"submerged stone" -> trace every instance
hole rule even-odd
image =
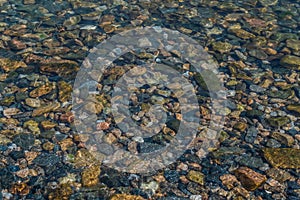
[[[299,169],[300,167],[300,151],[299,149],[287,148],[264,148],[263,150],[265,159],[274,167],[283,168],[295,169]]]
[[[256,172],[253,170],[249,168],[245,167],[241,167],[236,170],[235,169],[235,174],[238,179],[246,189],[250,191],[254,191],[255,190],[267,180],[266,176]]]
[[[280,60],[280,64],[284,67],[291,68],[300,69],[300,57],[291,55],[287,55],[285,56]]]

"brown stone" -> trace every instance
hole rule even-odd
[[[41,123],[41,127],[45,130],[49,130],[55,127],[57,124],[48,120],[46,121],[42,121]]]
[[[278,132],[273,132],[271,136],[273,138],[286,145],[287,146],[291,147],[294,143],[294,138],[291,136],[290,135]]]
[[[285,168],[295,169],[299,169],[300,167],[300,149],[286,148],[263,148],[264,156],[269,163],[274,167]]]
[[[60,146],[63,151],[65,151],[70,147],[74,145],[74,144],[71,138],[67,138],[59,142]]]
[[[34,97],[33,98],[42,96],[43,95],[50,93],[54,88],[55,90],[55,83],[48,83],[46,84],[41,86],[33,90],[29,93],[30,97]]]
[[[63,103],[64,102],[66,102],[70,100],[71,98],[72,89],[72,85],[67,83],[68,82],[62,81],[60,81],[59,83],[58,81],[59,101]]]
[[[36,109],[32,112],[32,115],[33,117],[42,115],[42,114],[50,112],[55,110],[59,108],[60,107],[60,103],[56,102],[52,102],[54,103],[51,103],[45,106],[40,107]]]
[[[100,175],[101,169],[100,171],[100,166],[98,165],[93,165],[85,169],[82,173],[82,182],[83,186],[89,187],[97,185],[99,183],[99,179],[98,176]]]
[[[118,194],[114,195],[111,199],[112,200],[145,200],[143,197],[135,195],[123,194]]]
[[[252,191],[254,191],[255,190],[267,180],[266,176],[262,175],[263,174],[258,173],[251,169],[246,167],[241,167],[234,171],[237,178],[247,190]]]
[[[28,66],[24,63],[25,62],[12,60],[8,58],[0,58],[0,68],[1,68],[6,72],[10,72],[15,70],[21,67],[24,68]]]
[[[230,174],[225,174],[221,176],[220,179],[221,180],[223,185],[226,186],[229,190],[235,187],[234,185],[235,183],[239,183],[239,182],[235,176]]]

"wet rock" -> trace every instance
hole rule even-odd
[[[78,150],[75,156],[75,160],[74,162],[76,167],[82,167],[92,165],[98,162],[99,162],[88,150],[84,149],[79,149],[81,150]]]
[[[289,38],[286,42],[287,47],[292,49],[296,51],[299,51],[300,49],[300,40],[290,39]]]
[[[267,175],[276,180],[280,182],[281,183],[282,183],[288,180],[292,180],[294,179],[292,175],[288,172],[281,169],[275,168],[271,168],[266,171]]]
[[[26,98],[25,101],[26,105],[31,106],[29,107],[37,108],[41,106],[40,99],[30,98]]]
[[[0,143],[1,145],[5,145],[11,142],[11,140],[4,135],[0,134]]]
[[[32,115],[33,117],[42,115],[42,114],[50,112],[55,110],[59,108],[60,107],[60,103],[56,102],[52,102],[54,103],[51,103],[48,105],[43,106],[36,109],[32,112]]]
[[[233,33],[238,37],[244,39],[250,39],[255,37],[255,35],[242,29],[233,28],[228,30]]]
[[[76,62],[68,60],[48,60],[41,62],[41,65],[40,69],[41,73],[45,74],[52,75],[53,73],[67,79],[70,79],[75,78],[76,75],[79,69],[78,65]]]
[[[221,85],[217,83],[214,82],[217,82],[214,80],[218,80],[217,76],[210,70],[204,70],[200,73],[196,73],[194,76],[194,78],[197,84],[202,88],[207,91],[210,90],[210,92],[215,92],[221,90]],[[213,85],[206,85],[206,81],[210,83],[214,83]],[[204,77],[206,78],[203,78]]]
[[[254,142],[256,138],[258,133],[257,129],[253,126],[251,126],[248,130],[245,137],[245,141],[249,143],[253,143]]]
[[[178,182],[179,178],[180,177],[179,172],[178,172],[175,170],[167,170],[164,172],[164,176],[168,182],[174,183]]]
[[[234,126],[234,128],[240,131],[240,132],[244,132],[247,128],[247,126],[248,128],[247,123],[243,122],[237,122]]]
[[[42,96],[48,94],[54,89],[55,89],[55,83],[53,82],[54,83],[49,83],[41,86],[33,90],[29,93],[30,97],[34,98]]]
[[[263,150],[265,159],[274,167],[283,168],[287,168],[296,169],[300,168],[300,151],[299,149],[285,148],[264,148]]]
[[[269,91],[267,92],[268,96],[275,98],[286,99],[294,95],[294,92],[292,90],[288,89],[287,90],[271,91]]]
[[[143,197],[135,195],[123,194],[118,194],[113,196],[112,196],[110,200],[145,200]]]
[[[16,115],[20,113],[21,113],[20,109],[16,108],[7,108],[3,110],[3,115],[7,117],[10,116]]]
[[[71,98],[72,89],[72,85],[71,85],[64,81],[60,81],[59,83],[58,81],[58,89],[59,99],[61,103],[66,102],[70,100]]]
[[[70,183],[65,183],[67,184],[61,184],[56,188],[54,192],[50,192],[48,196],[48,199],[51,200],[61,199],[65,200],[66,199],[70,199],[71,194],[72,196],[73,191],[71,186]]]
[[[294,143],[294,138],[291,136],[290,135],[278,132],[273,132],[271,136],[273,138],[277,140],[281,143],[286,145],[287,146],[291,147]]]
[[[259,3],[264,6],[266,7],[276,5],[278,2],[278,0],[259,0]]]
[[[231,48],[232,50],[232,46],[231,44],[226,42],[221,42],[220,41],[212,43],[212,46],[213,50],[217,51],[223,54],[223,53],[227,53],[230,52]]]
[[[290,119],[287,117],[282,116],[280,117],[271,117],[267,120],[269,124],[273,127],[280,127],[285,125],[289,123],[290,123]]]
[[[38,126],[39,125],[36,121],[32,120],[28,120],[30,121],[26,121],[23,125],[24,128],[26,129],[26,128],[32,132],[34,134],[40,134],[40,130]]]
[[[259,49],[252,49],[254,50],[250,50],[249,53],[250,55],[258,59],[263,60],[264,60],[268,58],[268,56],[263,50]]]
[[[285,56],[280,60],[280,64],[284,67],[291,68],[300,69],[300,57],[291,55],[287,55]]]
[[[44,167],[42,166],[55,166],[58,162],[59,164],[60,159],[57,155],[48,153],[42,153],[36,157],[33,161],[34,164]]]
[[[263,175],[252,170],[252,169],[245,167],[241,167],[236,170],[235,171],[235,175],[237,178],[247,190],[252,191],[254,191],[255,190],[267,180],[266,176]]]
[[[45,130],[49,130],[57,126],[57,124],[51,121],[47,120],[48,121],[42,121],[41,123],[41,127]]]
[[[204,185],[204,181],[205,175],[202,173],[198,171],[191,170],[187,175],[187,178],[192,181],[201,185]]]
[[[81,16],[79,15],[75,15],[77,16],[73,16],[68,19],[64,21],[63,26],[68,26],[66,27],[70,26],[73,26],[77,24],[81,21]]]
[[[23,133],[16,135],[13,139],[13,141],[15,144],[23,149],[27,150],[34,145],[34,143],[35,139],[33,134],[30,134]]]
[[[16,50],[21,50],[26,48],[27,47],[26,44],[20,41],[16,38],[13,38],[9,43],[9,44],[11,48],[11,49]]]
[[[101,170],[99,165],[93,165],[85,169],[82,173],[82,182],[83,186],[88,187],[94,186],[98,184],[99,182],[99,177]]]
[[[9,106],[15,101],[15,97],[13,96],[8,96],[4,97],[1,101],[0,99],[0,105],[3,106]]]
[[[0,58],[0,68],[1,68],[6,72],[11,72],[19,68],[24,68],[28,66],[24,63],[25,62],[12,60],[8,58]]]
[[[300,105],[296,104],[292,104],[294,105],[289,105],[287,106],[287,110],[295,112],[298,114],[300,114]]]
[[[225,174],[221,176],[220,175],[220,180],[221,180],[223,185],[227,187],[227,189],[231,190],[232,189],[235,187],[235,184],[239,183],[239,182],[235,176],[230,174]]]
[[[245,153],[245,149],[244,149],[237,147],[221,147],[217,150],[212,152],[212,155],[216,158],[220,158],[226,155],[230,155],[231,154],[236,155],[240,155],[244,153]]]

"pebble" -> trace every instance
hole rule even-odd
[[[241,167],[236,170],[235,171],[235,175],[237,178],[247,190],[252,191],[254,191],[255,190],[267,180],[266,176],[263,175],[252,170],[252,169],[245,167]]]
[[[286,168],[296,169],[300,167],[300,151],[299,149],[285,148],[264,148],[263,150],[265,159],[270,163],[273,167]]]

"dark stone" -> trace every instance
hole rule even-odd
[[[236,158],[236,161],[241,165],[246,166],[252,168],[259,168],[264,166],[264,161],[259,157],[253,157],[252,155],[246,154],[247,155],[242,155]]]
[[[255,140],[257,136],[258,132],[254,126],[251,126],[247,131],[245,138],[245,141],[249,143],[253,143]]]
[[[47,153],[43,153],[39,155],[33,160],[33,163],[38,165],[41,166],[45,166],[56,165],[59,161],[59,157],[54,154]]]
[[[173,183],[174,183],[178,182],[179,178],[179,173],[175,170],[168,170],[164,172],[164,175],[167,181]]]
[[[300,189],[300,185],[295,181],[288,181],[287,183],[288,189],[294,190],[299,189]]]
[[[11,183],[12,184],[16,181],[16,177],[6,168],[2,168],[4,169],[0,169],[0,178],[1,176],[0,183],[0,188],[5,189],[5,188],[7,189],[11,187]]]
[[[35,139],[33,134],[28,134],[23,133],[16,135],[13,139],[13,141],[15,144],[23,149],[27,150],[32,146],[33,146]]]
[[[13,151],[8,155],[11,155],[9,156],[15,160],[22,158],[26,157],[25,156],[25,153],[22,151]]]
[[[138,151],[141,153],[151,153],[156,151],[159,150],[165,146],[159,144],[147,142],[143,142],[145,143],[139,143],[138,146]]]
[[[279,148],[281,146],[280,142],[276,141],[278,140],[273,139],[269,139],[266,144],[267,147],[275,148]]]

